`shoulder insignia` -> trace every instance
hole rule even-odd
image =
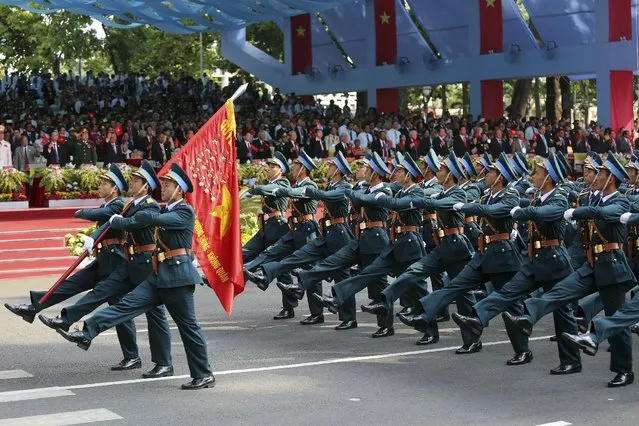
[[[155,200],[154,199],[149,197],[150,198],[147,198],[146,202],[147,204],[151,204],[155,203]]]

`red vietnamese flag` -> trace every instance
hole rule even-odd
[[[376,65],[392,64],[395,60],[397,53],[396,6],[396,0],[375,0],[374,6],[375,14],[375,28],[376,50]]]
[[[501,0],[476,0],[480,2],[479,10],[480,26],[480,54],[498,53],[503,51],[503,31],[502,4]]]
[[[307,67],[312,67],[311,20],[310,14],[302,14],[290,18],[291,38],[292,74],[296,74],[303,73]]]
[[[233,101],[228,100],[180,151],[165,164],[159,174],[167,173],[171,163],[176,162],[187,172],[194,186],[194,191],[185,197],[195,211],[196,217],[194,231],[193,249],[210,286],[215,292],[226,312],[231,315],[234,297],[244,290],[243,267],[239,209],[238,185],[235,140],[236,126]]]

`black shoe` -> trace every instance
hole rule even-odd
[[[631,328],[631,332],[636,334],[639,335],[639,323],[632,325]]]
[[[628,373],[617,373],[617,375],[608,383],[608,387],[620,387],[628,385],[633,383],[634,381],[634,374],[635,373],[632,372]]]
[[[264,276],[260,275],[257,274],[246,269],[244,269],[244,278],[245,282],[250,281],[256,284],[258,288],[259,288],[263,291],[265,291],[269,286],[269,284]]]
[[[417,340],[416,345],[429,345],[434,344],[439,342],[439,335],[434,335],[424,334],[422,338],[418,341]]]
[[[297,284],[285,284],[278,281],[276,284],[279,289],[286,295],[294,298],[298,300],[302,300],[304,295],[304,289]]]
[[[429,322],[421,314],[417,315],[398,315],[401,322],[410,327],[414,328],[418,330],[422,329],[422,330],[429,326]]]
[[[359,267],[351,267],[349,270],[350,275],[351,277],[354,276],[359,275],[360,271]]]
[[[36,314],[36,310],[32,305],[28,305],[24,304],[18,305],[5,303],[4,306],[13,313],[21,317],[25,321],[29,323],[33,323]]]
[[[506,323],[514,326],[521,330],[526,336],[530,336],[532,333],[532,324],[527,316],[516,316],[508,312],[503,312],[502,317]]]
[[[290,274],[297,279],[298,283],[300,281],[300,277],[299,275],[300,269],[295,269],[291,271],[290,270]]]
[[[123,359],[120,363],[116,365],[111,367],[111,371],[123,371],[136,369],[141,368],[142,364],[141,358],[137,357],[135,358]]]
[[[384,316],[388,314],[389,310],[385,303],[381,302],[365,305],[361,305],[361,309],[363,313],[364,312],[377,315],[384,315]]]
[[[336,314],[338,313],[338,305],[334,297],[326,295],[319,294],[317,293],[313,293],[313,297],[317,299],[322,305],[328,309],[331,313]]]
[[[76,343],[78,347],[86,351],[90,347],[91,343],[91,339],[85,337],[84,332],[80,330],[76,330],[72,332],[70,332],[60,329],[55,330],[67,340],[73,343]]]
[[[577,335],[573,335],[565,332],[562,332],[561,338],[572,348],[581,350],[588,355],[593,356],[597,353],[599,344],[595,339],[595,336],[589,333]]]
[[[376,332],[372,334],[372,338],[379,338],[393,336],[394,334],[394,328],[392,327],[381,327],[383,328],[379,328]]]
[[[581,317],[575,316],[575,319],[577,323],[579,333],[584,333],[588,332],[588,323],[584,317]]]
[[[349,320],[351,321],[343,321],[342,323],[335,327],[335,330],[341,331],[345,330],[354,329],[358,327],[358,323],[354,320]]]
[[[436,317],[436,322],[446,322],[450,321],[451,318],[449,314],[441,314]]]
[[[212,375],[204,378],[194,379],[188,383],[181,385],[181,389],[186,390],[196,390],[206,388],[211,388],[215,386],[215,379]]]
[[[468,345],[466,344],[459,348],[454,352],[457,354],[470,354],[480,352],[482,348],[482,343],[481,341],[477,341]]]
[[[512,366],[522,365],[525,364],[530,363],[533,359],[533,355],[531,351],[527,351],[525,352],[519,353],[514,355],[514,357],[507,361],[507,365]]]
[[[569,374],[580,373],[582,370],[582,365],[580,364],[560,364],[559,366],[554,368],[550,370],[550,374],[553,375],[565,375]]]
[[[453,313],[452,316],[453,321],[463,330],[469,330],[473,334],[477,336],[481,336],[483,329],[483,325],[479,319],[475,317],[470,317],[462,315],[458,313]]]
[[[400,311],[395,313],[395,317],[399,317],[400,314],[410,315],[414,313],[415,313],[415,308],[405,307]]]
[[[550,335],[549,341],[552,342],[557,342],[557,336],[555,335],[551,336]]]
[[[320,314],[316,315],[311,315],[300,321],[300,324],[305,325],[311,325],[320,324],[324,323],[324,316],[323,314]]]
[[[282,309],[278,314],[273,317],[274,320],[278,320],[289,319],[294,318],[295,314],[293,309]]]
[[[68,331],[71,325],[71,324],[66,322],[66,321],[59,317],[52,318],[44,316],[41,313],[38,317],[42,323],[51,328],[55,330],[60,329],[65,330],[63,331]]]
[[[143,373],[142,376],[144,378],[153,378],[151,379],[171,376],[175,375],[174,374],[174,370],[172,366],[155,365],[155,367],[147,372]]]

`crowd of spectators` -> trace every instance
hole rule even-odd
[[[0,122],[3,126],[3,140],[0,144],[0,167],[11,164],[22,170],[34,161],[65,165],[101,161],[105,163],[120,162],[132,157],[143,158],[162,164],[190,139],[242,82],[236,79],[223,89],[206,76],[199,79],[188,77],[178,79],[162,76],[152,79],[139,75],[108,75],[89,71],[85,76],[37,74],[28,76],[15,73],[0,80]],[[455,155],[488,153],[495,157],[502,153],[525,152],[545,156],[553,150],[566,153],[591,151],[630,154],[639,144],[632,130],[604,128],[593,121],[588,124],[534,117],[491,120],[470,116],[453,116],[445,112],[439,116],[422,111],[398,115],[379,114],[374,108],[351,110],[347,105],[339,106],[332,101],[325,107],[312,97],[284,96],[276,89],[273,93],[253,84],[236,102],[237,156],[240,162],[269,158],[278,150],[290,159],[296,158],[303,147],[315,159],[331,156],[340,151],[346,156],[358,158],[372,151],[386,158],[396,151],[422,157],[431,147],[442,157],[454,150]]]

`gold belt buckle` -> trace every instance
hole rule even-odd
[[[443,229],[439,229],[438,231],[438,235],[440,238],[445,236],[445,233]]]
[[[297,217],[293,217],[292,220],[294,224],[297,224],[298,223],[298,219]]]
[[[166,259],[166,257],[164,253],[158,253],[158,261],[160,262],[164,262]]]
[[[400,233],[402,232],[402,228],[401,226],[397,226],[395,231],[396,233]]]
[[[367,228],[367,224],[364,222],[360,223],[359,226],[360,230],[365,230]]]
[[[97,249],[101,249],[103,248],[103,244],[102,243],[98,243],[97,248]]]
[[[128,249],[128,251],[130,255],[134,255],[135,253],[134,247],[133,246],[129,246]]]
[[[604,248],[602,244],[598,244],[594,246],[594,252],[595,254],[599,254],[603,252],[604,250]]]
[[[327,227],[331,226],[331,221],[330,219],[326,219],[324,223],[325,227]]]
[[[635,241],[635,247],[639,248],[639,238],[636,238]]]
[[[489,236],[485,236],[484,239],[486,244],[489,244],[491,241]]]
[[[534,248],[536,249],[540,249],[541,247],[541,242],[539,241],[535,241],[534,244]]]

